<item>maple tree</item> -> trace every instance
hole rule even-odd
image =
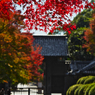
[[[72,25],[70,24],[70,20],[68,15],[72,16],[73,13],[81,12],[81,9],[83,9],[83,7],[88,8],[90,7],[94,9],[95,5],[95,3],[88,3],[88,0],[47,0],[43,2],[42,0],[0,0],[0,38],[1,44],[0,48],[2,53],[0,54],[1,58],[0,59],[5,60],[5,59],[7,60],[9,64],[7,64],[10,70],[9,70],[11,75],[13,74],[11,70],[15,66],[20,65],[20,64],[20,62],[24,62],[24,66],[25,66],[25,62],[27,62],[31,63],[30,59],[34,60],[33,63],[30,67],[31,67],[28,73],[32,72],[31,69],[36,68],[40,64],[36,63],[40,61],[39,59],[43,59],[38,53],[39,50],[36,48],[37,49],[35,52],[30,50],[33,50],[33,47],[29,46],[32,44],[33,38],[29,36],[30,34],[28,33],[20,33],[20,31],[21,27],[26,28],[24,29],[29,30],[33,29],[46,31],[46,33],[49,29],[51,33],[58,27],[62,26],[63,29],[67,31],[68,31],[69,35],[71,33],[70,30],[72,30],[76,28],[76,25]],[[26,10],[23,15],[24,17],[25,19],[25,23],[26,27],[23,27],[23,24],[21,26],[20,22],[20,21],[23,17],[19,16],[18,15],[18,19],[14,19],[14,13],[17,12],[18,14],[22,12],[18,11],[18,13],[15,8],[15,4],[22,6],[25,10],[26,7]],[[2,66],[6,67],[6,62],[2,62]],[[20,77],[24,78],[27,76],[23,76],[19,75],[19,73],[15,73]],[[21,53],[16,53],[17,50],[21,50]],[[29,63],[26,67],[28,70],[29,68]],[[33,71],[35,77],[35,74],[39,74]],[[30,54],[35,56],[30,57]],[[27,73],[23,70],[24,71],[20,73]],[[14,62],[14,66],[12,67],[13,63],[11,62]],[[25,41],[25,45],[24,43],[21,43]],[[18,78],[14,76],[16,78],[12,78],[14,79]],[[19,32],[17,32],[18,30],[19,28]],[[35,61],[35,58],[36,59],[38,60]],[[6,73],[5,71],[2,73]],[[66,21],[67,19],[68,23]],[[26,49],[24,48],[25,46],[26,48]],[[19,63],[19,64],[17,64],[15,63]],[[11,20],[13,19],[14,21]],[[15,47],[13,46],[16,45]],[[19,56],[20,58],[17,57]],[[20,66],[23,67],[22,65]],[[27,34],[28,36],[26,36]],[[23,51],[24,49],[24,53]],[[19,68],[21,69],[23,68]],[[17,81],[16,79],[15,81]],[[86,3],[83,3],[84,2]],[[21,22],[22,23],[24,22]],[[22,55],[24,56],[21,56]],[[11,60],[13,61],[10,61]]]
[[[90,51],[95,57],[95,12],[93,15],[93,18],[90,22],[90,28],[86,29],[84,36],[84,38],[86,41],[86,42],[83,46],[83,48],[87,48],[87,51]]]
[[[64,30],[67,30],[70,34],[70,30],[77,28],[75,27],[77,26],[73,25],[70,27],[68,27],[70,24],[69,14],[71,17],[73,13],[77,13],[82,11],[80,10],[84,8],[82,7],[88,8],[90,7],[94,9],[95,5],[93,1],[93,3],[88,3],[88,0],[44,0],[46,1],[40,0],[1,0],[0,3],[0,13],[1,11],[0,17],[4,18],[4,17],[6,18],[10,18],[10,12],[16,11],[15,10],[15,5],[17,4],[23,7],[23,9],[27,9],[26,10],[23,15],[25,15],[26,18],[25,21],[27,27],[26,30],[28,29],[29,30],[33,29],[33,28],[37,30],[37,29],[42,30],[47,32],[49,29],[51,33],[57,28],[55,27],[62,26]],[[67,20],[68,22],[68,23],[66,22]]]
[[[33,37],[31,33],[21,33],[20,30],[23,26],[23,29],[25,26],[23,20],[24,17],[18,13],[13,13],[12,19],[11,17],[10,20],[6,19],[0,18],[0,69],[0,82],[6,82],[10,80],[15,84],[16,83],[26,83],[31,79],[33,79],[36,75],[36,77],[41,74],[38,72],[39,66],[40,64],[41,66],[43,58],[40,53],[39,55],[41,49],[38,45],[38,47],[35,46],[34,48],[33,43]]]

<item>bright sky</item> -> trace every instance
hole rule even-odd
[[[42,31],[38,31],[33,29],[34,30],[30,31],[35,33],[32,35],[46,35],[48,34]],[[73,14],[73,16],[69,19],[73,20],[73,18],[78,14]],[[17,10],[22,10],[22,8],[18,6],[17,7],[16,6]],[[90,2],[92,0],[87,0]],[[23,9],[23,11],[24,11],[24,10]],[[23,30],[22,29],[22,31],[23,31]],[[62,32],[62,34],[63,34],[63,33]]]

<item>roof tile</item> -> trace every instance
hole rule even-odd
[[[34,41],[33,44],[36,45],[37,44],[41,46],[42,48],[41,54],[44,56],[67,56],[68,51],[67,53],[68,46],[67,45],[67,40],[66,36],[32,36],[34,37]]]

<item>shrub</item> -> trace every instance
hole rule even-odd
[[[86,77],[82,77],[78,79],[77,84],[83,84],[85,80],[86,80],[88,76],[84,76]]]
[[[66,93],[66,95],[95,95],[95,76],[84,76],[86,77],[82,77],[76,82],[78,83],[70,87],[69,88]]]
[[[74,95],[78,95],[79,87],[75,90]]]
[[[90,95],[88,94],[90,90],[95,84],[95,83],[93,83],[89,84],[89,85],[85,91],[84,95]]]
[[[88,84],[84,84],[86,85],[81,85],[79,90],[78,91],[78,95],[84,95],[84,93],[88,86]]]
[[[91,88],[88,95],[95,95],[95,85],[92,87]]]
[[[72,86],[67,90],[66,95],[74,95],[74,91],[81,85],[79,84],[77,84]]]
[[[93,83],[95,80],[95,76],[88,76],[86,80],[85,79],[84,84],[86,84]]]
[[[78,95],[79,89],[81,88],[82,84],[78,86],[76,90],[75,88],[74,95]]]

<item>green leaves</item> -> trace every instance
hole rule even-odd
[[[77,27],[78,28],[85,27],[89,27],[89,23],[92,17],[93,10],[89,9],[86,9],[84,10],[76,16],[72,22],[74,24],[75,23]]]
[[[93,10],[89,9],[85,10],[87,9],[83,10],[83,12],[79,13],[74,19],[72,22],[73,25],[75,23],[77,27],[78,28],[70,33],[72,34],[68,36],[68,48],[70,55],[71,59],[76,60],[92,60],[93,58],[93,54],[92,56],[90,51],[87,51],[87,47],[83,48],[86,42],[84,38],[84,34],[86,29],[87,29],[88,26],[89,28],[89,23],[92,18],[92,16]]]
[[[72,86],[67,90],[66,95],[74,95],[74,91],[81,85],[79,84],[77,84]]]
[[[84,84],[84,82],[87,78],[87,76],[83,77],[82,76],[79,80],[78,78],[77,84]]]
[[[83,76],[85,77],[81,77],[77,82],[79,84],[76,84],[70,87],[69,88],[66,93],[66,95],[95,95],[95,76]]]
[[[77,30],[72,31],[72,32],[68,37],[68,49],[70,56],[71,59],[76,60],[90,60],[94,58],[92,57],[94,56],[90,55],[90,53],[86,51],[86,48],[83,48],[82,45],[85,44],[86,41],[84,40],[83,35],[84,37],[84,32],[85,28],[77,28]]]

